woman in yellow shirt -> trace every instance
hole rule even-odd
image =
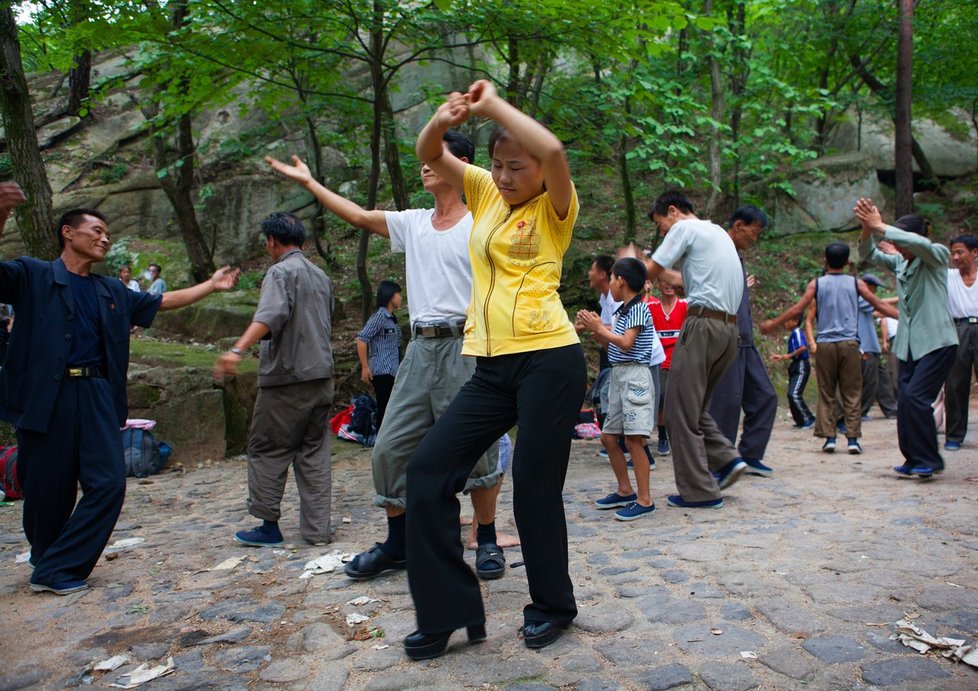
[[[463,192],[474,220],[469,246],[473,283],[462,354],[477,357],[476,371],[415,452],[407,469],[407,547],[409,584],[416,608],[418,630],[404,639],[406,655],[416,660],[440,656],[454,630],[466,626],[470,642],[485,640],[485,615],[477,577],[463,561],[456,496],[481,453],[515,424],[520,426],[512,464],[515,518],[522,545],[531,600],[524,610],[523,640],[528,648],[541,648],[555,641],[578,614],[568,570],[567,536],[562,497],[572,435],[586,388],[585,360],[578,337],[557,293],[564,254],[570,243],[579,205],[562,143],[549,130],[502,99],[489,81],[479,80],[464,94],[452,93],[419,135],[416,152],[426,166]],[[466,121],[471,114],[493,120],[497,125],[489,140],[491,172],[462,162],[441,147],[443,132]],[[477,526],[478,559],[495,559],[502,574],[505,559],[495,543],[494,526]]]

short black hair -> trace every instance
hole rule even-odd
[[[848,262],[850,254],[850,248],[848,244],[836,241],[827,245],[825,249],[825,259],[830,269],[840,269],[845,267]]]
[[[394,281],[384,280],[378,286],[376,297],[376,308],[383,308],[387,307],[394,295],[401,292],[401,286]]]
[[[648,275],[646,266],[643,262],[633,257],[624,257],[614,262],[611,272],[612,275],[622,278],[631,290],[637,293],[641,293],[644,289]]]
[[[496,125],[491,132],[487,145],[487,148],[490,159],[494,156],[494,149],[499,141],[505,139],[513,139],[513,137],[509,130],[499,125]]]
[[[296,246],[301,247],[306,238],[306,231],[302,222],[295,214],[288,212],[274,212],[261,222],[261,231],[268,238],[274,238],[281,244],[287,246]]]
[[[652,220],[654,215],[662,216],[666,216],[670,206],[674,206],[682,212],[689,214],[694,213],[694,207],[692,203],[685,194],[678,190],[667,190],[658,196],[653,203],[647,216]]]
[[[615,260],[612,256],[604,254],[599,254],[594,257],[592,264],[597,267],[599,271],[603,271],[610,278],[615,261]]]
[[[153,264],[149,264],[147,268],[151,270],[155,267],[157,271],[157,273],[161,275],[162,273],[162,268],[159,264],[151,263]]]
[[[752,205],[745,205],[738,208],[732,215],[729,222],[729,227],[732,227],[736,221],[740,221],[746,225],[759,224],[762,228],[766,228],[768,224],[768,217],[763,211]]]
[[[63,250],[65,245],[64,238],[62,232],[64,226],[75,228],[82,222],[85,216],[90,216],[98,219],[107,224],[108,222],[107,217],[102,213],[94,209],[82,208],[74,208],[63,213],[59,220],[56,230],[56,234],[59,244],[59,248]]]
[[[457,158],[464,158],[469,164],[474,164],[475,160],[475,148],[470,138],[461,132],[454,130],[449,130],[444,133],[442,138],[450,152]]]
[[[925,237],[929,237],[932,229],[931,221],[922,216],[913,214],[903,216],[894,221],[893,225],[898,228]]]
[[[952,238],[948,244],[950,246],[956,244],[964,244],[968,250],[974,250],[978,249],[978,237],[970,233],[963,233]]]

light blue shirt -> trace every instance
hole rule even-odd
[[[676,222],[667,233],[662,243],[652,256],[652,260],[664,267],[678,269],[682,275],[684,289],[690,309],[699,306],[733,315],[737,314],[744,291],[744,276],[741,262],[733,242],[722,228],[708,221],[697,219],[689,219]]]

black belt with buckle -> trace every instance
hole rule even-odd
[[[954,318],[954,324],[978,324],[978,317],[972,316],[961,318]]]
[[[106,378],[106,373],[103,367],[88,366],[90,367],[67,367],[65,370],[65,376],[69,378]]]
[[[690,307],[688,313],[690,315],[699,316],[722,321],[726,323],[737,324],[737,316],[726,313],[722,311],[710,309],[703,306],[696,306],[694,307]]]
[[[465,321],[455,323],[445,323],[429,325],[415,325],[413,328],[414,335],[424,338],[439,338],[460,337],[464,334]]]

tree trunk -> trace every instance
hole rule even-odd
[[[719,63],[716,57],[716,44],[711,34],[707,38],[707,45],[709,52],[708,60],[710,80],[711,102],[711,117],[714,122],[708,144],[708,153],[711,190],[705,205],[704,218],[711,218],[719,202],[722,182],[720,134],[719,125],[723,117],[724,106],[723,99],[723,91]],[[704,15],[712,17],[713,9],[713,0],[704,0]]]
[[[370,147],[371,162],[368,174],[367,199],[366,208],[371,209],[375,208],[378,194],[381,159],[381,150],[383,143],[383,129],[382,114],[379,100],[384,87],[381,61],[383,48],[383,26],[384,8],[381,2],[373,0],[373,17],[370,34],[371,75],[373,94],[373,111]],[[361,287],[361,315],[363,322],[368,319],[373,306],[372,285],[367,269],[367,253],[369,245],[370,231],[361,230],[358,245],[356,263],[357,276]]]
[[[91,52],[87,50],[75,56],[75,61],[69,73],[69,97],[67,111],[69,115],[83,116],[88,114],[87,102],[89,95],[91,67]]]
[[[409,207],[409,195],[408,186],[401,167],[396,135],[396,126],[387,86],[388,82],[381,76],[382,89],[375,103],[380,106],[384,146],[384,158],[391,184],[391,191],[393,199],[398,210],[403,210]]]
[[[60,253],[55,226],[57,221],[52,206],[52,192],[38,145],[29,91],[24,74],[16,23],[11,4],[7,2],[0,10],[0,112],[4,125],[8,147],[16,180],[28,198],[17,210],[16,215],[22,238],[29,254],[41,259],[53,259]]]
[[[506,59],[508,67],[508,81],[506,87],[506,100],[508,101],[518,109],[522,110],[522,94],[520,88],[520,61],[519,44],[518,40],[515,36],[509,35],[507,44],[508,48]]]
[[[913,0],[899,0],[900,18],[898,33],[898,45],[894,113],[895,135],[895,196],[896,216],[901,216],[912,213],[913,207],[912,136],[911,130],[912,116],[912,74]]]

